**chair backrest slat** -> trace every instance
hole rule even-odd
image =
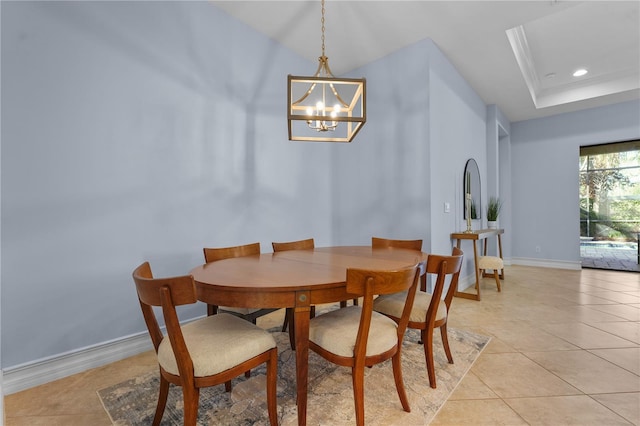
[[[346,286],[347,292],[363,297],[362,312],[360,320],[358,336],[354,353],[356,358],[364,359],[372,314],[374,296],[407,291],[407,295],[402,317],[399,322],[397,331],[400,342],[408,324],[410,312],[412,308],[419,280],[420,272],[417,264],[413,266],[393,271],[385,271],[367,270],[352,268],[347,268],[347,281]]]
[[[410,288],[415,274],[414,267],[409,267],[394,271],[376,270],[370,270],[351,268],[347,268],[347,278],[346,289],[348,293],[363,296],[369,286],[373,295],[380,295],[401,292]]]
[[[134,270],[133,276],[142,312],[155,349],[157,353],[160,344],[164,337],[160,328],[153,306],[161,306],[166,327],[179,365],[181,357],[183,365],[191,364],[191,360],[186,349],[176,309],[178,305],[192,304],[197,302],[195,283],[191,275],[163,278],[154,278],[149,263],[145,262]]]
[[[203,248],[204,254],[205,262],[208,263],[229,258],[241,257],[261,254],[260,253],[260,242],[230,247],[214,248]]]
[[[421,251],[422,249],[423,241],[422,239],[410,240],[386,239],[387,238],[372,237],[372,247],[375,248],[387,248],[385,247],[400,248]]]
[[[462,265],[463,251],[455,246],[452,252],[452,256],[459,257],[459,259],[455,262],[460,264],[453,270],[455,271],[451,277],[449,284],[444,300],[448,310],[450,306],[456,290],[457,290],[459,277],[461,270]]]
[[[159,289],[166,286],[170,288],[173,302],[176,306],[195,303],[198,301],[196,292],[195,283],[191,275],[171,277],[169,278],[153,278],[147,261],[134,271],[133,276],[139,298],[143,303],[153,306],[162,306]]]
[[[426,321],[431,323],[435,322],[439,304],[443,302],[442,296],[446,282],[446,278],[450,276],[449,287],[445,296],[444,301],[448,309],[456,289],[464,255],[460,249],[454,248],[451,256],[435,255],[429,255],[427,260],[426,269],[426,274],[436,274],[436,279],[433,289],[431,298],[431,302],[428,308]]]
[[[187,384],[191,385],[190,381],[193,380],[193,361],[186,345],[173,299],[173,290],[168,286],[162,286],[159,291],[162,303],[162,310],[168,337],[175,357],[180,375]]]
[[[310,237],[310,239],[301,240],[297,241],[285,242],[272,242],[272,247],[274,252],[293,250],[304,250],[311,249],[315,248],[314,239]]]

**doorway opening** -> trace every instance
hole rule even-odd
[[[588,268],[609,269],[640,272],[640,249],[638,243],[640,235],[640,140],[580,147],[580,245],[582,266]]]

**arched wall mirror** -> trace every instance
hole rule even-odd
[[[466,194],[471,194],[471,205],[470,207],[471,219],[481,219],[481,210],[482,206],[481,201],[481,186],[479,169],[475,160],[472,158],[467,161],[464,169],[463,190],[463,206],[465,206],[465,202]],[[467,220],[467,212],[464,208],[464,219]]]

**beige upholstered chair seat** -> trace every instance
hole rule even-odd
[[[478,269],[484,270],[486,269],[490,269],[494,270],[499,269],[503,269],[504,267],[503,261],[500,257],[494,256],[480,256],[478,260]]]
[[[330,352],[343,357],[353,357],[362,308],[358,306],[350,306],[345,308],[332,311],[314,318],[310,322],[309,339],[313,342]],[[392,348],[398,343],[397,324],[389,318],[377,312],[373,312],[370,331],[366,349],[366,357],[386,352]]]
[[[401,317],[404,308],[407,292],[401,292],[399,293],[390,294],[380,296],[374,300],[374,310],[381,313],[397,318]],[[431,302],[431,294],[417,290],[409,319],[410,322],[425,322],[427,311]],[[440,303],[437,310],[436,321],[445,319],[447,315],[447,309],[445,303]]]
[[[276,347],[276,343],[272,335],[251,323],[233,315],[221,313],[189,323],[181,327],[183,335],[194,365],[194,377],[202,377],[217,374],[265,352],[270,349]],[[158,362],[169,373],[179,375],[178,368],[169,339],[165,337],[160,344],[158,350]]]

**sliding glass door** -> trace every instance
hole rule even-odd
[[[638,270],[638,237],[640,233],[640,141],[631,141],[610,144],[580,147],[580,206],[581,254],[584,267],[626,270]]]

